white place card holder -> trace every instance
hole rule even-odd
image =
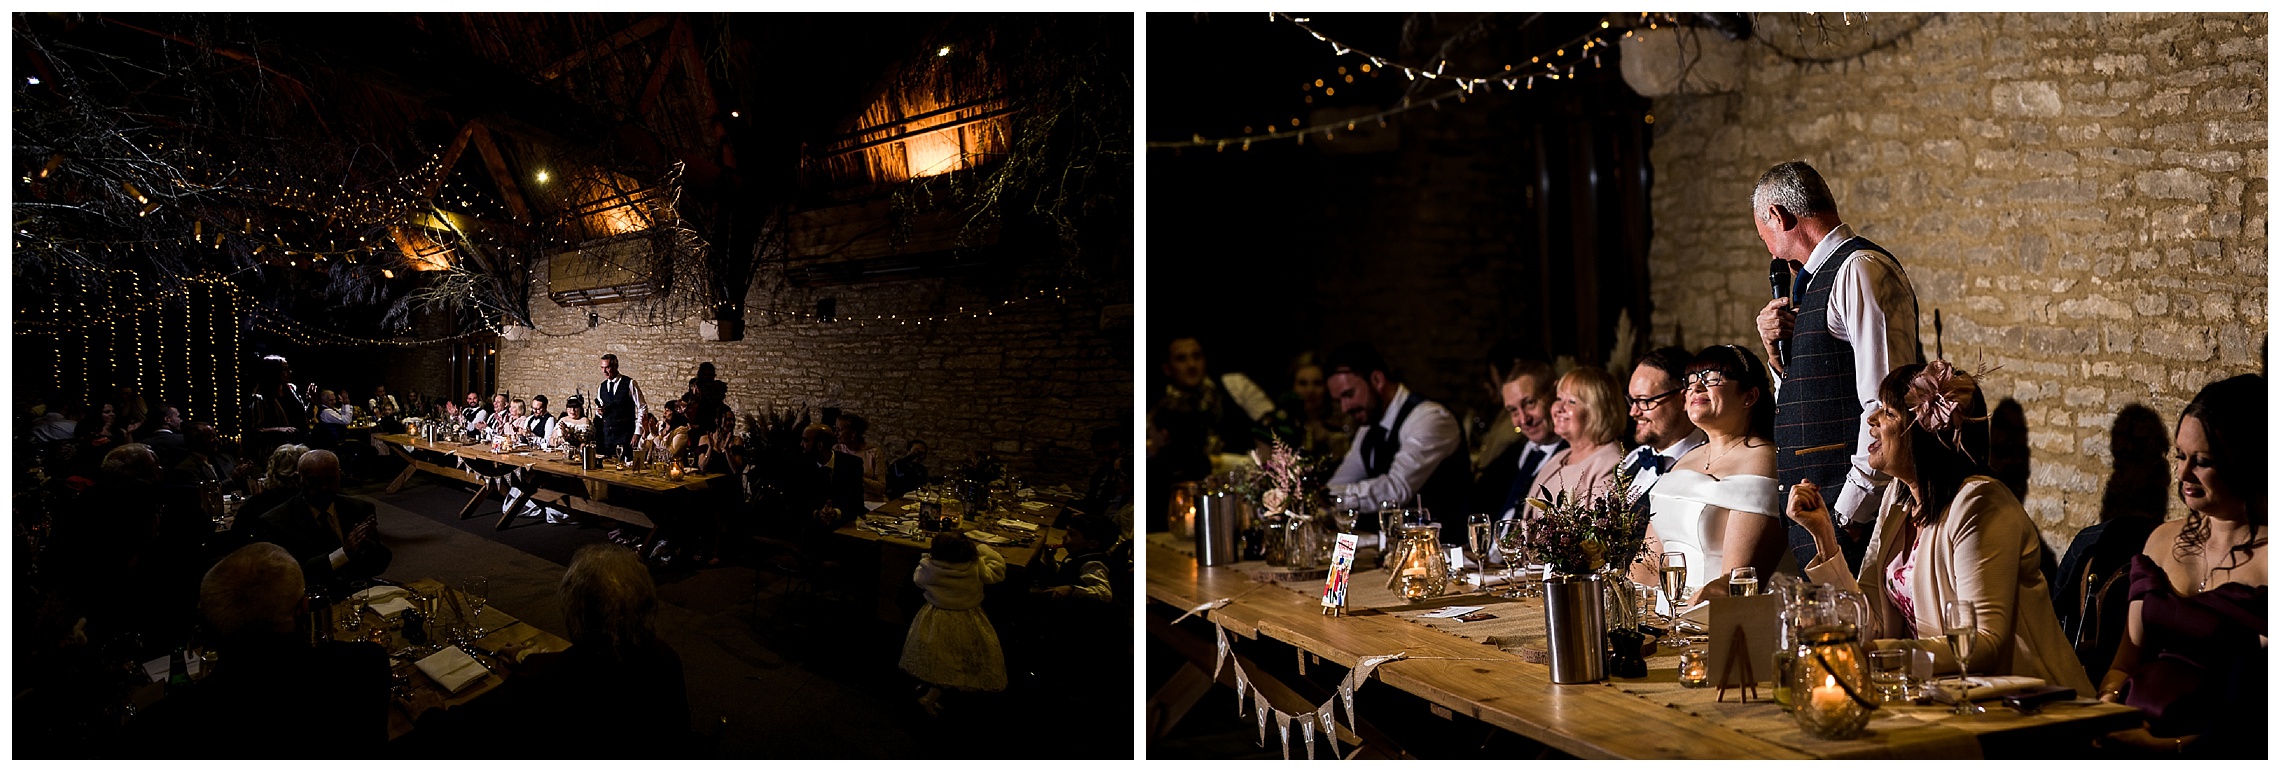
[[[1774,679],[1773,653],[1779,638],[1779,595],[1759,595],[1748,597],[1710,598],[1708,614],[1710,643],[1706,671],[1711,685],[1723,691],[1730,688],[1743,689],[1745,695],[1752,693],[1757,682]]]

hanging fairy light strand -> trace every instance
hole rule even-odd
[[[1587,60],[1596,70],[1612,35],[1618,40],[1633,37],[1640,29],[1655,30],[1666,24],[1676,24],[1676,19],[1667,13],[1641,12],[1635,21],[1624,15],[1625,26],[1615,27],[1614,18],[1602,19],[1599,26],[1551,47],[1550,52],[1531,56],[1526,64],[1505,64],[1502,70],[1485,74],[1448,71],[1449,60],[1443,59],[1429,65],[1371,52],[1325,34],[1311,26],[1311,18],[1278,12],[1268,12],[1269,21],[1285,21],[1330,46],[1334,57],[1357,56],[1368,60],[1362,72],[1400,70],[1408,79],[1447,82],[1455,88],[1424,100],[1405,95],[1399,103],[1370,115],[1336,120],[1326,124],[1303,126],[1293,117],[1289,129],[1269,121],[1266,134],[1215,137],[1193,134],[1188,140],[1148,142],[1150,149],[1174,149],[1208,147],[1221,152],[1231,146],[1247,151],[1253,141],[1291,140],[1303,144],[1310,135],[1333,141],[1337,130],[1355,131],[1362,123],[1375,122],[1382,128],[1390,117],[1452,99],[1463,102],[1478,89],[1492,92],[1495,85],[1503,85],[1506,91],[1533,90],[1538,77],[1551,82],[1574,78],[1577,71]]]

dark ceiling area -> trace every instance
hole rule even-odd
[[[882,96],[926,89],[984,91],[1015,102],[1011,147],[968,172],[863,188],[861,195],[903,196],[920,187],[970,220],[1040,219],[1066,237],[1039,239],[1064,251],[1065,271],[1098,281],[1130,227],[1077,229],[1129,196],[1130,16],[623,13],[183,14],[17,13],[13,18],[19,287],[87,284],[86,271],[134,270],[163,297],[194,277],[219,277],[269,298],[326,297],[323,308],[279,308],[361,336],[405,334],[414,309],[455,311],[454,333],[526,320],[532,258],[600,237],[591,220],[597,208],[641,199],[647,231],[665,235],[651,271],[703,286],[704,313],[732,317],[762,266],[781,259],[788,213],[849,199],[847,185],[818,184],[825,148],[870,128]],[[1075,178],[1043,172],[1073,166],[1089,170]]]

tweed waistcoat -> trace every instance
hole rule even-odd
[[[1888,255],[1892,253],[1858,236],[1841,244],[1796,296],[1796,321],[1789,347],[1788,373],[1777,395],[1774,433],[1778,479],[1785,488],[1802,478],[1814,481],[1832,500],[1846,479],[1862,419],[1862,400],[1856,389],[1854,346],[1830,333],[1827,315],[1830,297],[1835,280],[1858,250],[1866,249]]]

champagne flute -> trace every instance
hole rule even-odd
[[[1729,575],[1729,595],[1733,597],[1749,597],[1757,594],[1759,587],[1757,572],[1754,567],[1743,566],[1732,569]]]
[[[470,617],[468,623],[472,628],[468,633],[471,639],[479,639],[491,632],[480,625],[480,616],[488,601],[489,590],[487,576],[472,576],[467,581],[464,593],[469,607]]]
[[[1954,714],[1967,715],[1984,713],[1985,709],[1970,701],[1968,693],[1972,685],[1968,673],[1968,661],[1977,641],[1976,604],[1969,600],[1953,600],[1944,602],[1942,607],[1943,631],[1959,666],[1959,687]]]
[[[1491,532],[1492,522],[1489,515],[1477,513],[1467,515],[1467,534],[1468,544],[1479,567],[1474,580],[1477,585],[1485,590],[1489,551],[1492,544]]]
[[[1669,604],[1666,616],[1668,621],[1668,632],[1665,638],[1665,644],[1675,647],[1683,644],[1679,642],[1677,618],[1681,601],[1679,595],[1685,591],[1687,570],[1685,554],[1672,551],[1662,553],[1660,558],[1659,575],[1662,592]]]
[[[1523,548],[1521,534],[1520,519],[1516,517],[1495,523],[1496,543],[1499,549],[1503,563],[1502,572],[1507,581],[1507,588],[1497,595],[1506,598],[1519,598],[1522,594],[1516,572],[1523,564],[1522,556]]]

